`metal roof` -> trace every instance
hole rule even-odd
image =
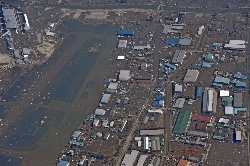
[[[15,58],[19,58],[20,57],[19,50],[14,50],[14,56]]]
[[[131,154],[125,154],[125,155],[122,161],[121,166],[133,166],[134,163],[136,159],[139,152],[140,151],[134,150],[132,150]]]
[[[191,40],[189,39],[180,39],[179,44],[182,45],[187,46],[191,44]]]
[[[208,122],[211,122],[212,117],[208,116],[199,115],[198,113],[194,113],[192,117],[192,121]]]
[[[185,56],[186,51],[184,50],[176,50],[174,55],[172,59],[172,63],[182,63],[184,58],[186,55]]]
[[[180,39],[178,38],[168,38],[165,40],[165,44],[168,45],[178,45],[180,41]]]
[[[22,50],[22,54],[25,55],[30,55],[30,49],[26,48],[23,48]]]
[[[16,17],[15,10],[13,9],[6,9],[2,8],[3,16],[4,16],[5,24],[7,29],[14,29],[18,28],[17,18]]]
[[[202,137],[208,137],[208,133],[195,131],[189,131],[191,130],[187,131],[187,135],[197,136]]]
[[[56,165],[59,166],[69,166],[70,163],[66,161],[60,160],[58,164]]]
[[[173,106],[173,108],[183,108],[185,102],[185,98],[178,98]]]
[[[109,102],[111,95],[112,94],[104,94],[101,99],[101,103],[106,104]]]
[[[230,79],[225,77],[219,76],[217,75],[214,80],[214,83],[220,83],[225,84],[229,84],[230,80]]]
[[[233,107],[227,106],[226,107],[225,105],[224,110],[225,115],[233,115],[234,113]]]
[[[234,93],[233,96],[233,106],[236,107],[242,107],[243,101],[242,102],[243,98],[243,94],[241,93]]]
[[[152,135],[150,136],[159,135],[163,135],[164,133],[164,129],[157,129],[155,130],[140,130],[140,135],[150,135],[148,136]]]
[[[179,113],[175,123],[175,125],[173,129],[173,133],[178,134],[184,134],[186,132],[190,122],[192,114],[192,112],[188,110],[181,110]]]
[[[176,84],[175,87],[175,92],[182,92],[182,85],[180,85]]]
[[[230,96],[229,90],[220,90],[219,94],[220,96],[221,97],[226,96]]]
[[[103,109],[96,109],[94,114],[97,115],[101,116],[105,114],[106,111]]]
[[[120,70],[119,79],[121,81],[125,81],[130,79],[131,78],[130,74],[130,70]]]
[[[140,158],[139,158],[136,166],[143,166],[145,161],[147,160],[145,159],[149,156],[145,155],[141,155]]]
[[[74,139],[78,137],[81,133],[80,131],[74,131],[74,132],[71,137],[71,138],[75,138]]]
[[[185,83],[189,82],[194,83],[196,80],[199,74],[199,71],[197,70],[192,70],[188,69],[185,75],[183,82],[187,82]]]
[[[246,88],[247,84],[246,86],[246,82],[235,82],[234,85],[236,88]]]
[[[202,108],[202,112],[212,112],[213,110],[213,95],[214,95],[212,90],[208,89],[205,89],[203,96],[203,101],[202,105],[203,104]]]
[[[119,48],[126,48],[127,44],[127,40],[119,40],[118,47]]]
[[[241,141],[241,131],[236,131],[235,134],[236,138],[234,139],[237,141]]]
[[[119,30],[117,34],[119,35],[123,35],[130,36],[134,35],[134,30]]]
[[[237,79],[244,79],[244,81],[247,77],[244,75],[238,74],[234,74],[234,76],[233,77]]]

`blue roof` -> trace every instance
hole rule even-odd
[[[71,140],[69,144],[72,145],[78,146],[82,147],[83,145],[83,143],[81,142],[77,142],[77,141],[73,139],[74,140]]]
[[[196,97],[202,97],[202,87],[196,87]]]
[[[176,69],[176,66],[169,63],[165,63],[165,67],[170,68],[174,70]]]
[[[116,130],[117,129],[111,127],[109,128],[110,132],[115,132]]]
[[[161,93],[159,93],[155,98],[154,100],[159,101],[163,99],[165,95]]]
[[[214,63],[211,63],[203,62],[202,67],[205,68],[211,68]]]
[[[91,115],[87,115],[86,120],[91,120],[93,116]]]
[[[234,76],[233,77],[237,79],[244,79],[244,81],[247,77],[244,75],[238,74],[234,74]]]
[[[236,88],[246,88],[247,84],[246,86],[246,82],[235,82],[234,85]]]
[[[164,84],[164,82],[162,82],[156,86],[159,88],[161,88]]]
[[[213,43],[212,46],[215,47],[221,47],[222,45],[222,43]]]
[[[197,68],[199,66],[195,63],[194,62],[191,66],[191,68]]]
[[[128,93],[124,90],[121,90],[119,93],[120,95],[126,93]]]
[[[180,13],[178,15],[178,21],[175,23],[179,24],[184,14]]]
[[[178,45],[180,41],[180,39],[178,38],[168,38],[165,40],[165,44],[168,45]]]
[[[214,80],[214,83],[220,83],[225,84],[229,84],[230,80],[229,78],[224,77],[220,76],[216,76]]]
[[[72,135],[71,137],[75,139],[79,136],[81,132],[79,131],[75,131]]]
[[[155,106],[159,106],[159,101],[154,101],[152,104],[152,106],[157,107]]]
[[[70,163],[66,161],[60,160],[58,164],[56,165],[59,166],[68,166]]]
[[[119,30],[117,34],[120,35],[134,35],[134,31],[132,30]]]
[[[104,82],[106,83],[110,82],[110,78],[104,78]]]
[[[219,83],[213,83],[212,86],[217,87],[222,87],[223,85]]]

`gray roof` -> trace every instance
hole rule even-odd
[[[16,62],[18,64],[22,62],[22,60],[21,59],[17,59]]]
[[[23,48],[22,50],[22,54],[25,55],[30,55],[30,49],[26,48]]]
[[[189,83],[187,82],[191,83],[194,83],[196,80],[199,74],[199,71],[197,70],[192,70],[188,69],[184,78],[183,82]]]
[[[243,94],[241,93],[234,93],[233,96],[233,106],[236,107],[242,107],[242,103],[244,102],[242,102],[243,98]]]
[[[25,32],[27,32],[31,30],[30,26],[25,26],[24,28]]]
[[[5,24],[7,29],[13,29],[18,28],[18,24],[16,19],[16,15],[14,11],[14,9],[6,9],[2,8],[4,19],[6,23]]]
[[[139,152],[140,151],[134,150],[132,150],[131,154],[125,154],[125,155],[121,164],[121,166],[133,166]]]
[[[202,137],[208,137],[208,133],[195,131],[189,131],[191,130],[187,131],[187,135],[190,135]]]
[[[156,129],[154,130],[140,130],[140,135],[153,135],[151,136],[156,135],[163,135],[164,133],[164,129]]]
[[[141,155],[140,158],[139,158],[136,166],[143,166],[145,161],[147,160],[145,159],[149,156],[145,155]]]
[[[176,84],[175,87],[175,92],[182,92],[182,85],[180,85]]]
[[[176,50],[174,55],[172,59],[172,63],[182,63],[183,60],[186,55],[185,56],[186,51],[184,50]]]
[[[96,109],[94,114],[97,115],[101,116],[105,114],[106,111],[103,109]]]
[[[176,108],[183,108],[185,102],[185,98],[178,98],[175,103],[173,107]]]
[[[104,94],[101,99],[101,103],[106,104],[108,103],[111,96],[111,94]]]
[[[125,81],[130,79],[131,78],[130,74],[130,70],[120,70],[119,79],[121,81]]]
[[[14,50],[14,56],[15,58],[19,58],[20,57],[19,50]]]
[[[189,39],[180,39],[179,44],[182,45],[186,45],[186,46],[191,44],[191,40]]]
[[[160,162],[160,157],[156,157],[154,156],[151,161],[149,165],[148,163],[148,166],[159,166]]]
[[[24,57],[23,61],[24,59],[24,62],[29,62],[29,61],[28,57]]]
[[[126,48],[127,44],[127,40],[119,40],[118,47],[119,48]]]

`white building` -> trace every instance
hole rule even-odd
[[[213,109],[213,95],[214,95],[212,90],[208,89],[205,89],[203,96],[203,101],[202,112],[205,113],[212,113]]]
[[[220,94],[219,92],[220,97],[226,97],[230,96],[229,91],[227,90],[220,90]]]
[[[197,34],[200,35],[201,35],[204,28],[204,26],[200,26],[202,27],[199,27]]]
[[[148,142],[149,144],[149,138],[148,137],[144,137],[144,148],[145,150],[149,149]]]
[[[118,49],[125,49],[127,46],[127,40],[119,40],[118,47]]]
[[[127,81],[131,78],[130,74],[130,70],[120,70],[119,79],[121,81]]]

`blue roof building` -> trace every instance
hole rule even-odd
[[[242,79],[246,80],[247,77],[244,75],[238,74],[234,74],[234,76],[233,77],[237,79]]]
[[[73,139],[68,143],[71,145],[73,145],[81,147],[83,146],[83,143],[81,142],[77,142],[77,141]]]
[[[163,87],[164,83],[165,82],[161,82],[161,83],[157,85],[157,88],[159,88]]]
[[[92,119],[94,117],[91,115],[87,115],[86,120],[88,121]]]
[[[176,66],[169,63],[165,63],[165,67],[168,68],[172,69],[173,70],[177,69],[176,68]]]
[[[180,39],[178,38],[168,38],[165,40],[165,44],[168,45],[178,45],[180,41]]]
[[[159,101],[153,101],[152,106],[155,107],[159,106]]]
[[[222,87],[223,85],[219,83],[213,83],[212,86],[215,87]]]
[[[155,98],[155,99],[153,100],[158,101],[162,100],[165,96],[163,93],[159,93]]]
[[[196,98],[201,98],[202,96],[202,87],[196,87],[196,96],[195,94]]]
[[[70,163],[66,161],[60,160],[58,164],[56,165],[59,166],[69,166]]]
[[[194,68],[198,68],[198,65],[195,63],[194,62],[191,66],[191,68],[196,69]]]
[[[120,29],[117,34],[119,35],[126,36],[130,36],[134,35],[134,30],[126,30]]]
[[[235,82],[234,84],[235,88],[246,88],[247,87],[246,82]]]
[[[229,84],[230,80],[229,78],[224,77],[220,76],[216,76],[214,80],[214,83]]]
[[[106,83],[110,82],[110,78],[104,78],[104,82]]]
[[[203,62],[202,67],[205,68],[211,68],[214,63],[211,63]]]
[[[213,42],[212,47],[221,47],[222,45],[222,43],[214,43]]]
[[[76,131],[72,134],[71,138],[75,139],[78,138],[81,133],[80,131]]]

